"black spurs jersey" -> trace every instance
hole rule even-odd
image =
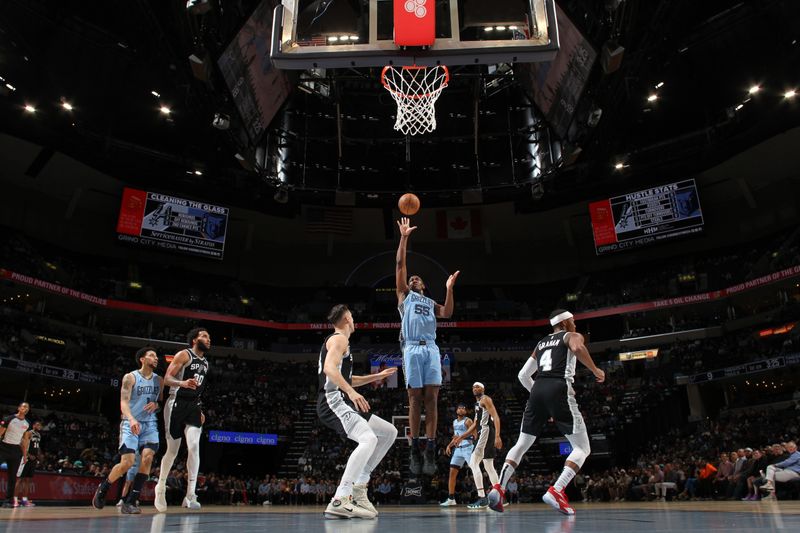
[[[475,413],[474,418],[474,423],[477,424],[478,431],[478,435],[485,430],[490,428],[494,428],[493,424],[493,420],[488,410],[487,410],[482,407],[480,402],[483,397],[476,399],[474,410]]]
[[[209,368],[209,361],[204,357],[200,357],[194,353],[191,348],[187,348],[186,350],[190,357],[190,361],[185,365],[179,374],[174,378],[180,381],[193,378],[197,381],[197,389],[182,388],[174,386],[170,388],[170,395],[182,399],[190,399],[199,400],[201,397],[206,385],[206,379]]]
[[[29,443],[29,455],[36,457],[41,450],[41,435],[38,431],[31,429],[30,431],[31,435]]]
[[[564,379],[570,382],[574,381],[576,362],[577,359],[575,355],[569,348],[567,342],[569,333],[565,331],[559,331],[551,334],[540,340],[536,347],[537,360],[538,364],[538,373],[535,379],[546,378],[557,378]]]
[[[320,352],[318,371],[319,391],[325,393],[336,391],[338,388],[327,376],[324,371],[325,359],[327,355],[327,350],[326,345],[329,338],[340,333],[334,333],[326,337],[323,342]],[[353,361],[349,344],[346,351],[339,366],[340,372],[348,384],[352,384],[352,371]]]

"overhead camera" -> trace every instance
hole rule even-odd
[[[230,127],[230,116],[226,114],[222,113],[215,113],[214,117],[212,121],[212,126],[217,129],[222,130],[228,130]]]

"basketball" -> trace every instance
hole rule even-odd
[[[398,207],[400,211],[403,215],[410,216],[414,215],[419,211],[420,205],[420,200],[415,194],[411,193],[406,193],[399,199],[398,203]]]

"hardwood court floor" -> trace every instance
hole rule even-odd
[[[464,506],[443,509],[433,506],[389,506],[379,508],[380,516],[375,520],[323,520],[321,507],[235,507],[207,506],[197,513],[175,508],[164,514],[155,513],[153,507],[143,507],[143,514],[137,516],[121,515],[113,505],[99,512],[88,507],[39,507],[0,511],[0,531],[10,533],[95,533],[112,531],[126,533],[158,533],[163,532],[192,533],[216,533],[221,531],[287,533],[393,533],[398,532],[431,533],[509,533],[524,532],[563,533],[606,532],[611,533],[644,532],[648,533],[677,532],[685,533],[715,531],[735,532],[800,531],[800,501],[754,503],[742,502],[632,503],[606,504],[576,504],[577,516],[564,517],[543,504],[513,505],[503,515],[489,511],[467,511]]]

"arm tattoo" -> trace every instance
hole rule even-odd
[[[123,380],[121,392],[121,399],[129,402],[131,397],[133,382],[131,378],[130,374],[127,374]]]

